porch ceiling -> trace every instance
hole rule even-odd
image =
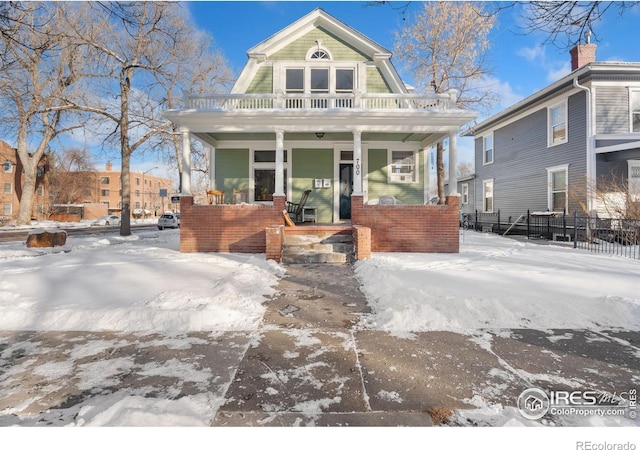
[[[345,142],[349,142],[353,140],[353,134],[349,132],[325,132],[320,128],[315,132],[308,132],[302,133],[298,132],[286,133],[284,134],[285,141],[302,141],[323,142],[332,143],[338,141]],[[214,132],[212,133],[193,133],[202,141],[210,143],[224,141],[270,141],[275,140],[275,133],[232,133]],[[434,133],[394,133],[362,132],[362,140],[368,142],[383,141],[406,142],[419,142],[433,137]],[[323,133],[320,139],[315,133]]]

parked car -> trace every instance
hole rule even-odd
[[[92,226],[119,226],[121,220],[119,216],[115,215],[107,215],[97,219],[94,223],[93,221]]]
[[[158,219],[158,229],[162,230],[165,228],[178,228],[180,225],[180,213],[166,212]]]

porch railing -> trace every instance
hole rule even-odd
[[[215,111],[255,110],[268,109],[355,109],[386,110],[427,109],[444,110],[455,106],[455,93],[447,94],[366,94],[357,93],[334,94],[288,94],[280,92],[274,94],[230,94],[198,95],[184,94],[184,109]]]

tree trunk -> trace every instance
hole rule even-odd
[[[131,210],[130,203],[131,199],[130,182],[130,153],[128,150],[128,145],[123,142],[121,174],[122,194],[122,210],[121,215],[120,236],[131,236],[131,230],[130,225],[131,223]],[[124,149],[126,144],[126,150]]]
[[[30,157],[28,157],[28,161],[21,159],[23,165],[24,173],[22,186],[18,187],[21,189],[21,194],[19,200],[19,206],[17,220],[17,225],[29,225],[31,222],[36,185],[37,175],[37,163]],[[19,189],[16,185],[15,190]]]
[[[130,88],[130,77],[132,74],[132,68],[122,70],[120,77],[121,114],[119,123],[120,131],[121,155],[121,173],[122,195],[122,206],[120,232],[120,236],[131,236],[131,231],[130,225],[131,213],[130,169],[131,149],[129,141],[129,125],[128,116],[129,112],[128,99]]]
[[[443,157],[444,153],[444,149],[443,142],[441,141],[437,143],[436,156],[437,178],[437,185],[438,197],[439,199],[438,204],[446,204],[445,189],[445,176],[444,159]]]

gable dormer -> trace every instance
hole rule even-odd
[[[363,93],[407,93],[406,89],[390,60],[392,54],[383,47],[334,18],[321,9],[316,9],[309,14],[252,48],[247,53],[249,59],[231,93],[263,94],[276,92],[307,94],[321,93],[326,94],[352,93],[357,91]]]

